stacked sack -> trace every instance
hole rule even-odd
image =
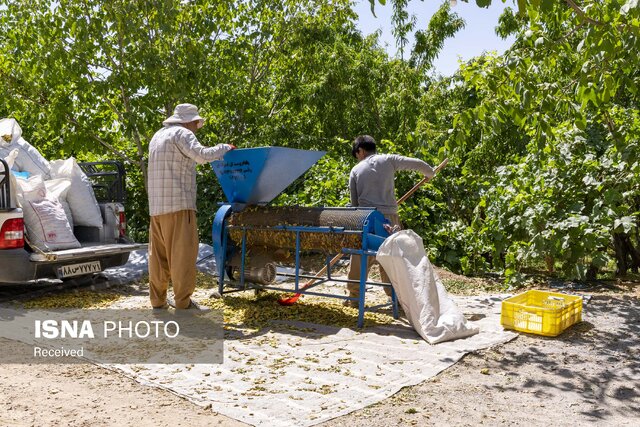
[[[15,119],[0,119],[0,157],[4,157],[12,171],[12,187],[16,189],[16,204],[23,209],[26,232],[31,245],[43,250],[53,250],[77,248],[80,244],[73,234],[73,226],[102,227],[102,216],[90,181],[78,165],[74,158],[49,162],[30,144],[22,138],[22,130]]]

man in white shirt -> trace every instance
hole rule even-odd
[[[422,160],[398,155],[376,154],[376,142],[370,135],[362,135],[355,138],[352,147],[352,154],[358,160],[358,164],[352,168],[349,179],[350,199],[351,205],[357,207],[376,207],[393,226],[400,226],[400,222],[395,194],[394,175],[397,170],[416,170],[430,178],[435,174],[432,167]],[[348,276],[349,280],[360,281],[360,256],[352,255]],[[359,283],[352,282],[347,284],[350,297],[355,298],[359,297]],[[389,279],[385,271],[380,267],[381,282],[390,283]],[[346,300],[344,305],[357,307],[357,300]],[[373,257],[368,257],[367,273],[374,261]],[[386,294],[391,295],[391,290],[385,287]]]
[[[210,162],[222,158],[225,153],[236,147],[226,144],[219,144],[213,147],[202,146],[194,134],[204,125],[204,120],[198,113],[197,106],[190,104],[180,104],[174,109],[174,114],[163,122],[164,127],[155,133],[149,145],[148,180],[148,191],[150,215],[149,271],[150,289],[150,301],[153,308],[166,308],[168,283],[172,282],[175,299],[175,309],[199,308],[197,304],[190,299],[195,288],[196,264],[199,243],[196,216],[196,165]]]

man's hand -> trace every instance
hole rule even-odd
[[[236,146],[231,144],[226,144],[229,145],[230,148],[231,146],[230,151],[238,148]]]
[[[383,227],[390,235],[400,231],[400,227],[398,225],[384,224],[383,223]]]

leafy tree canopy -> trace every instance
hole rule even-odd
[[[277,199],[275,203],[340,206],[347,202],[346,180],[353,163],[348,144],[357,134],[372,134],[381,144],[380,150],[418,157],[436,165],[447,155],[451,161],[441,176],[401,207],[405,225],[421,233],[436,263],[470,274],[496,270],[515,283],[530,268],[577,278],[594,277],[600,270],[616,268],[620,274],[640,267],[639,240],[638,65],[640,10],[637,0],[518,0],[502,15],[495,31],[503,37],[515,36],[515,44],[501,56],[485,54],[462,65],[452,78],[433,78],[430,69],[445,41],[466,25],[445,0],[426,28],[417,28],[407,11],[408,0],[393,0],[393,27],[401,56],[391,59],[380,46],[376,35],[365,37],[355,28],[356,17],[348,0],[186,1],[0,0],[0,74],[5,90],[0,102],[0,115],[18,118],[28,139],[48,158],[76,156],[82,160],[119,158],[128,165],[128,220],[136,239],[145,240],[148,221],[144,184],[148,141],[179,101],[199,105],[208,122],[199,138],[206,144],[229,142],[241,147],[273,145],[329,151],[323,160]],[[209,167],[202,168],[198,176],[201,236],[208,238],[211,219],[222,195]],[[395,180],[398,193],[405,193],[420,177],[405,172]],[[487,7],[491,0],[477,1],[477,7]]]

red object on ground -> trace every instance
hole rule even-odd
[[[302,294],[297,292],[294,296],[287,298],[282,298],[278,299],[278,304],[285,306],[290,306],[296,303]],[[316,278],[309,281],[299,290],[303,290],[311,286],[325,274],[327,270],[327,266],[325,265],[322,270],[321,270],[316,274]],[[333,266],[338,260],[342,258],[343,254],[339,253],[331,260],[329,264],[329,268]]]

